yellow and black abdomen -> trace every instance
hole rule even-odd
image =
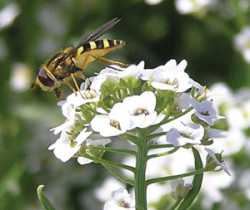
[[[82,69],[85,69],[88,64],[94,61],[100,57],[102,57],[111,52],[124,46],[125,44],[125,42],[121,40],[114,40],[105,39],[101,40],[91,41],[87,43],[86,43],[81,46],[78,47],[75,60],[78,67]]]

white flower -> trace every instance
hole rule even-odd
[[[112,136],[116,136],[124,133],[131,128],[129,117],[129,115],[127,111],[127,107],[125,107],[123,103],[118,103],[114,105],[109,114],[104,115],[97,115],[93,118],[91,122],[91,126],[94,131],[99,132],[101,136],[107,137]]]
[[[206,9],[213,1],[214,0],[176,0],[175,3],[177,11],[181,14],[186,14],[200,12]]]
[[[201,191],[203,192],[203,204],[210,208],[207,209],[211,209],[212,204],[216,202],[220,202],[226,198],[223,195],[221,190],[228,188],[232,183],[234,179],[234,176],[229,176],[223,172],[217,172],[215,173],[204,173],[204,178],[203,183],[205,183],[202,187]]]
[[[1,29],[10,25],[15,19],[19,14],[20,12],[20,10],[17,4],[15,3],[10,3],[12,4],[8,4],[7,6],[0,10],[0,29]]]
[[[234,41],[235,46],[243,56],[246,62],[249,63],[250,63],[250,26],[248,26],[244,28],[240,31],[240,33],[235,36]]]
[[[143,128],[147,127],[160,121],[164,118],[164,115],[160,115],[158,116],[156,110],[155,112],[156,104],[156,98],[153,92],[147,91],[138,96],[131,96],[124,99],[123,102],[124,106],[128,108],[127,109],[130,119],[132,128],[137,128],[135,127]]]
[[[114,105],[110,112],[111,113],[100,115],[96,115],[91,122],[92,127],[96,132],[100,132],[101,135],[106,137],[111,136],[116,136],[125,133],[126,131],[137,127],[144,128],[156,123],[160,122],[164,117],[164,115],[157,115],[155,110],[156,104],[156,98],[153,92],[147,91],[138,96],[130,96],[124,99],[122,103],[118,103]]]
[[[217,115],[217,113],[213,103],[211,102],[213,101],[204,101],[200,102],[195,102],[193,105],[194,109],[196,110],[195,115],[201,120],[205,122],[210,125],[213,125],[215,121],[216,121],[220,118]]]
[[[31,76],[31,69],[26,65],[22,63],[17,63],[15,64],[14,64],[10,80],[10,85],[12,89],[18,92],[21,92],[26,90],[30,88]]]
[[[171,182],[172,193],[171,193],[173,197],[175,200],[179,200],[185,197],[187,194],[192,188],[192,184],[186,183],[185,183],[183,179],[178,179]]]
[[[99,99],[99,94],[96,93],[98,92],[87,90],[82,90],[79,92],[73,93],[67,97],[68,98],[64,101],[59,102],[60,107],[61,105],[63,115],[68,119],[71,119],[75,117],[75,112],[76,108],[86,103],[97,102]]]
[[[239,186],[244,193],[245,193],[246,197],[250,200],[250,178],[249,180],[250,174],[250,170],[249,169],[242,171],[242,174],[241,174],[238,180],[239,184]]]
[[[172,128],[167,132],[166,139],[167,143],[173,144],[175,146],[182,146],[186,144],[200,144],[202,139],[204,135],[204,128],[200,125],[192,123],[186,124],[182,123],[181,122],[177,128]]]
[[[99,137],[101,136],[97,135],[92,135],[91,137],[85,140],[85,144],[84,144],[87,149],[89,147],[91,151],[91,146],[97,146],[95,147],[101,146],[103,147],[111,142],[111,140],[109,139],[104,139]],[[90,163],[93,161],[89,159],[81,156],[77,158],[77,162],[81,165],[85,165]]]
[[[152,184],[148,186],[147,191],[147,200],[149,204],[151,204],[158,203],[161,198],[166,195],[170,192],[170,188],[168,184],[164,183],[165,184],[154,183],[156,184]],[[158,164],[156,160],[155,162],[155,166],[156,164],[155,169],[157,165],[158,167]],[[165,175],[164,173],[163,177]],[[159,171],[159,168],[158,169]]]
[[[169,90],[177,92],[183,92],[187,90],[192,87],[192,83],[190,78],[187,73],[184,72],[185,68],[186,68],[187,64],[186,60],[184,60],[178,64],[177,64],[175,60],[170,60],[164,65],[158,67],[152,70],[146,70],[143,75],[142,79],[151,81],[151,84],[154,88],[162,90]]]
[[[54,128],[50,129],[51,132],[52,130],[54,134],[57,135],[60,133],[70,130],[70,128],[74,125],[75,121],[74,119],[70,119],[68,120],[67,120],[62,124]]]
[[[69,136],[67,132],[67,131],[62,132],[59,139],[53,144],[49,146],[49,150],[53,150],[54,153],[57,158],[64,162],[66,162],[67,161],[77,153],[81,147],[81,145],[89,136],[92,132],[86,131],[86,129],[85,129],[80,132],[80,133],[72,143],[69,139]]]
[[[108,79],[118,80],[122,78],[128,77],[130,76],[138,78],[141,77],[142,74],[144,70],[144,63],[143,61],[136,65],[131,65],[126,68],[123,68],[115,66],[107,67],[100,72],[97,76],[91,78],[92,82],[90,86],[90,89],[99,92],[101,89],[102,84]],[[115,69],[118,68],[118,70]]]
[[[126,189],[121,188],[121,189],[118,190],[113,192],[112,194],[112,198],[107,201],[104,206],[104,210],[135,210],[134,204],[134,200],[130,194],[128,193]]]
[[[230,155],[234,154],[240,151],[244,145],[245,141],[246,143],[246,138],[243,132],[238,129],[231,129],[227,132],[224,132],[224,137],[222,136],[218,138],[218,136],[212,137],[210,138],[214,138],[214,140],[213,144],[208,147],[213,150],[223,151],[223,155],[227,156]]]
[[[169,143],[175,146],[182,146],[186,144],[200,144],[202,139],[204,135],[204,127],[198,124],[192,123],[191,118],[191,116],[192,112],[188,113],[181,117],[168,123],[161,126],[162,130],[166,132],[166,136],[163,136],[159,137],[157,141],[163,143]]]
[[[177,96],[176,101],[178,107],[181,111],[185,111],[187,109],[192,107],[195,100],[192,96],[189,95],[191,94],[185,93],[181,93],[181,94]]]
[[[209,88],[210,92],[211,95],[213,99],[213,103],[214,103],[216,107],[218,107],[222,104],[230,104],[234,101],[233,94],[231,90],[226,84],[222,83],[218,83],[216,84],[215,84]]]
[[[98,199],[99,200],[103,202],[108,200],[111,196],[113,191],[119,190],[119,189],[124,187],[124,185],[122,183],[111,177],[109,177],[101,184],[102,185],[95,190],[95,195]]]
[[[241,130],[248,127],[249,126],[249,122],[247,120],[245,116],[247,115],[243,112],[243,111],[242,107],[236,105],[236,106],[231,107],[226,111],[225,115],[230,128],[231,129],[236,129]]]
[[[161,3],[163,1],[161,0],[145,0],[145,3],[149,5],[156,5]]]

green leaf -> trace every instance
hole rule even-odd
[[[45,210],[55,210],[55,209],[47,198],[43,192],[44,185],[39,185],[37,188],[37,195],[39,200],[41,204],[44,209]]]
[[[195,175],[192,184],[192,188],[180,204],[177,210],[186,210],[190,208],[193,202],[199,193],[200,191],[203,179],[203,173]],[[193,153],[195,161],[195,169],[197,170],[201,170],[203,169],[203,165],[199,152],[194,148],[192,148]]]

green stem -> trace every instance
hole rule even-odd
[[[176,147],[168,151],[160,153],[152,154],[148,156],[148,160],[152,158],[160,157],[163,156],[171,154],[175,152],[180,148],[178,147]]]
[[[103,159],[94,157],[86,154],[84,154],[84,158],[85,157],[95,162],[96,163],[101,163],[99,164],[110,166],[116,168],[125,169],[130,171],[134,173],[135,173],[135,168],[127,165],[115,162],[108,160]]]
[[[157,138],[157,137],[162,136],[167,134],[167,132],[158,132],[160,133],[155,133],[149,136],[151,140],[152,139]]]
[[[95,147],[91,147],[90,149],[97,150],[101,150],[105,152],[108,152],[115,153],[128,155],[128,154],[132,155],[136,155],[136,152],[132,150],[126,149],[120,149],[107,147],[103,147],[93,146]]]
[[[148,149],[147,146],[147,140],[143,134],[141,134],[141,135],[138,142],[137,143],[137,148],[136,163],[135,182],[135,196],[136,206],[136,210],[147,210],[147,199],[146,195],[147,191],[146,176],[147,154]]]
[[[171,206],[169,210],[175,210],[179,205],[182,200],[183,199],[180,199],[176,201],[173,205],[174,206]]]
[[[170,144],[158,144],[154,145],[151,145],[149,149],[154,149],[167,148],[176,147],[174,145]]]
[[[207,171],[204,169],[200,169],[202,170],[197,170],[190,172],[185,173],[176,175],[163,177],[150,179],[146,182],[148,186],[150,184],[163,182],[175,179],[183,178],[189,176],[191,176],[204,173],[205,172]]]

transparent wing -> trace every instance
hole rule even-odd
[[[105,33],[112,28],[117,24],[119,23],[121,19],[119,18],[115,18],[107,22],[101,26],[93,32],[88,33],[85,37],[84,35],[84,37],[79,45],[85,44],[86,43],[90,41],[93,41],[97,39],[103,35]]]

